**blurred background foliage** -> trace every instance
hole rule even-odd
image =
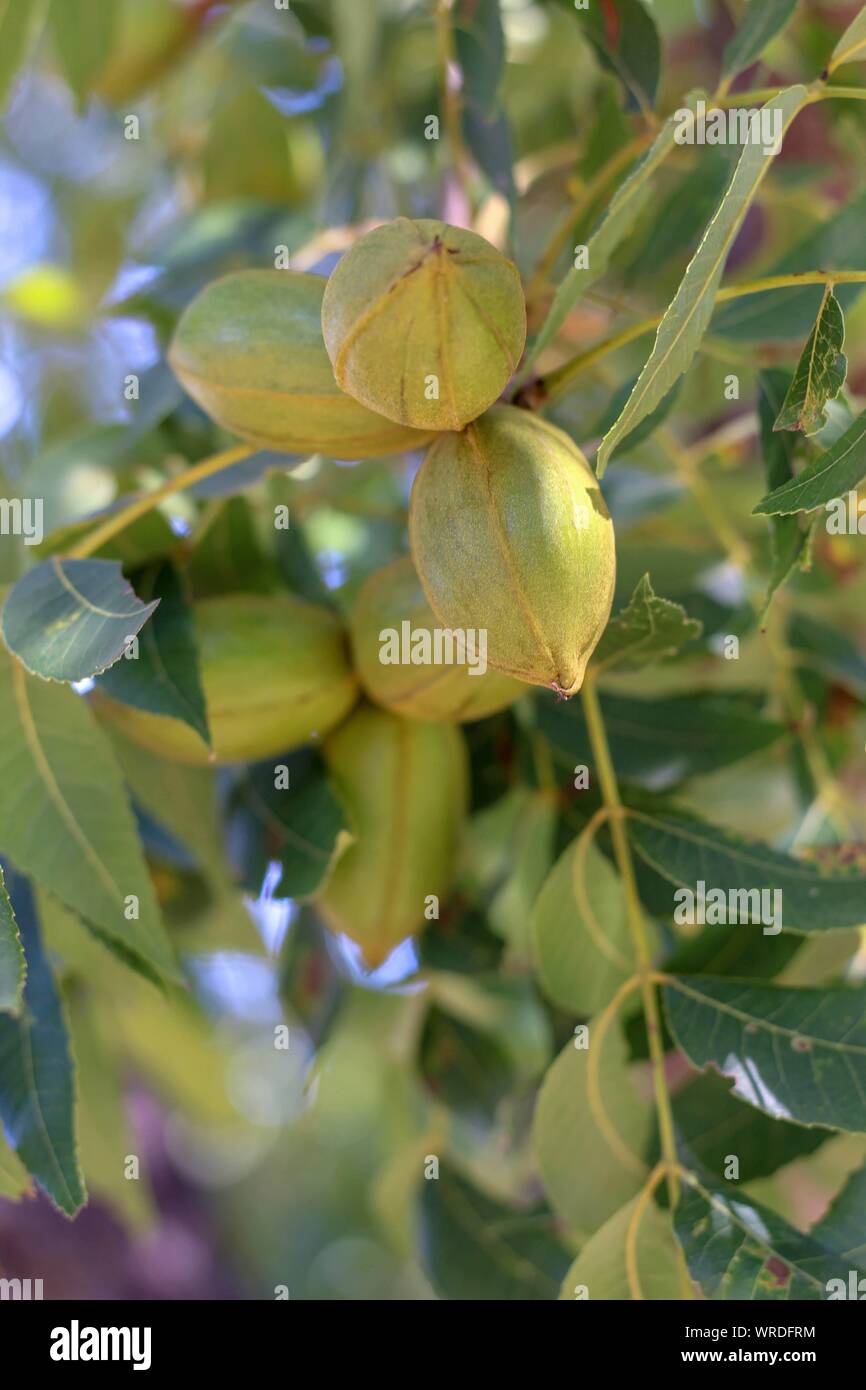
[[[344,1299],[516,1296],[485,1244],[506,1206],[552,1297],[564,1268],[528,1143],[535,1087],[574,1023],[541,996],[530,969],[527,912],[555,857],[598,804],[571,786],[585,733],[579,713],[530,697],[514,710],[469,728],[474,800],[456,894],[439,924],[368,977],[351,949],[324,933],[311,908],[280,897],[272,847],[228,774],[218,779],[220,817],[210,810],[213,774],[168,766],[117,740],[162,910],[182,957],[190,990],[165,996],[121,965],[59,904],[41,895],[35,906],[64,991],[78,1070],[82,1159],[91,1203],[71,1225],[41,1199],[0,1203],[0,1263],[7,1274],[45,1278],[55,1297],[269,1297]],[[0,489],[45,499],[45,555],[65,544],[84,519],[227,445],[227,439],[180,390],[163,356],[178,313],[212,277],[247,264],[270,266],[283,246],[296,268],[326,273],[361,226],[399,214],[465,219],[464,193],[443,139],[425,140],[425,118],[441,111],[443,37],[434,6],[420,0],[251,0],[0,0]],[[638,792],[667,792],[722,824],[790,846],[809,800],[808,769],[788,727],[740,762],[706,750],[680,763],[668,743],[629,734],[636,698],[767,690],[772,682],[749,597],[764,587],[769,562],[766,522],[749,514],[765,489],[751,412],[760,369],[794,360],[811,321],[777,329],[771,323],[721,322],[681,386],[671,419],[622,450],[604,485],[618,531],[618,607],[642,574],[706,625],[682,661],[610,683],[623,717],[611,726],[620,775]],[[530,284],[555,227],[639,126],[619,83],[583,36],[568,3],[501,0],[503,69],[468,24],[456,44],[472,98],[463,111],[477,229],[512,253]],[[405,548],[406,501],[417,458],[359,464],[259,455],[138,522],[109,551],[133,565],[171,550],[187,556],[196,593],[312,586],[345,611],[363,578]],[[812,567],[791,580],[798,618],[792,657],[823,749],[863,830],[866,573],[862,538],[814,535]],[[728,269],[760,275],[811,236],[819,265],[862,256],[864,103],[810,109],[787,139],[775,176],[744,224]],[[661,174],[658,195],[615,259],[612,276],[567,319],[559,346],[572,350],[603,333],[625,304],[637,318],[667,305],[730,169],[729,150],[699,161],[684,147]],[[651,7],[662,36],[661,109],[672,109],[691,88],[715,86],[719,55],[744,7],[733,0],[660,0]],[[864,1150],[859,1139],[834,1139],[752,1186],[797,1223],[812,1218]],[[760,84],[814,77],[853,7],[810,0],[765,56]],[[585,447],[604,434],[646,353],[638,346],[582,381],[551,413]],[[830,960],[826,943],[802,946],[788,972],[804,981],[837,977],[857,953],[856,935]],[[864,394],[863,300],[848,294],[849,394]],[[552,286],[611,192],[602,184],[548,269]],[[532,729],[537,717],[551,741],[561,797],[540,791]],[[14,537],[1,538],[0,584],[13,582],[32,558]],[[465,1176],[423,1185],[424,1158],[447,1150]],[[689,444],[718,430],[696,485]],[[720,634],[742,633],[740,662],[718,661]],[[832,406],[824,444],[852,418],[844,399]],[[290,505],[291,541],[272,530],[273,506]],[[742,406],[724,402],[724,377],[740,373]],[[274,1025],[290,1023],[289,1051],[274,1050]],[[142,1156],[140,1181],[123,1177],[128,1154]],[[129,374],[140,377],[140,398],[126,399]],[[713,524],[699,489],[713,492]]]

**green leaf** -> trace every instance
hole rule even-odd
[[[4,108],[15,78],[25,61],[40,32],[47,13],[47,0],[0,0],[0,112]]]
[[[26,1169],[14,1151],[9,1147],[0,1127],[0,1197],[15,1200],[32,1191],[31,1181]]]
[[[774,427],[775,431],[796,430],[808,435],[816,433],[827,424],[826,403],[838,395],[847,375],[848,361],[844,353],[845,325],[841,308],[829,285],[825,292],[815,325],[804,349]]]
[[[590,286],[604,274],[616,249],[633,229],[638,218],[653,196],[652,180],[657,170],[675,147],[674,136],[677,123],[673,115],[664,125],[647,153],[617,190],[597,227],[587,242],[587,264],[586,268],[573,267],[559,285],[548,314],[535,341],[526,358],[519,380],[524,380],[537,357],[553,339],[580,298]]]
[[[440,1297],[447,1300],[532,1301],[555,1300],[570,1254],[555,1233],[554,1220],[548,1211],[536,1209],[516,1209],[492,1200],[455,1173],[447,1171],[422,1184],[421,1214],[423,1259],[426,1272]]]
[[[633,810],[629,812],[629,836],[637,852],[656,871],[675,885],[695,891],[701,881],[709,889],[719,889],[726,893],[780,890],[782,930],[803,933],[858,926],[866,922],[866,876],[859,874],[823,874],[815,863],[796,859],[759,841],[744,838],[706,822],[677,814]]]
[[[0,851],[103,933],[110,943],[152,972],[176,978],[176,966],[164,930],[119,773],[106,740],[81,697],[57,685],[28,678],[19,664],[0,650],[0,725],[4,734],[0,749]],[[131,896],[138,899],[138,919],[125,915]]]
[[[678,654],[686,644],[700,636],[702,629],[701,623],[688,617],[681,606],[654,594],[648,573],[639,582],[626,609],[610,620],[592,659],[592,669],[594,673],[624,664],[633,669],[639,669]]]
[[[114,4],[107,4],[102,0],[53,0],[51,15],[51,29],[60,62],[70,86],[79,100],[85,95],[104,69],[111,54],[119,8]]]
[[[550,873],[534,905],[530,921],[531,938],[538,977],[547,995],[559,1006],[576,1015],[589,1016],[601,1010],[633,970],[633,956],[621,883],[610,863],[592,841],[579,857],[577,841],[565,850]]]
[[[702,976],[673,978],[663,989],[669,1024],[680,1048],[697,1068],[714,1067],[734,1080],[734,1094],[771,1116],[804,1125],[866,1133],[866,1014],[862,992],[857,989],[796,989]]]
[[[0,1011],[19,1012],[24,987],[26,968],[25,957],[11,902],[6,888],[3,869],[0,864]]]
[[[775,433],[774,424],[780,412],[792,379],[789,374],[778,371],[765,371],[759,376],[758,405],[761,446],[767,484],[772,490],[781,487],[793,477],[794,442],[788,433]],[[788,576],[803,552],[807,536],[796,517],[776,517],[770,523],[771,545],[771,569],[764,609],[765,613],[775,592]]]
[[[159,603],[141,604],[124,576],[120,564],[114,561],[61,559],[54,557],[27,572],[10,591],[2,612],[2,634],[7,647],[30,672],[47,680],[77,682],[103,671],[121,657],[131,637],[138,633]]]
[[[617,443],[654,409],[691,364],[712,316],[715,298],[729,252],[747,212],[775,156],[758,143],[745,144],[730,184],[687,270],[684,278],[658,329],[654,348],[620,417],[601,443],[596,460],[596,472],[600,478]],[[765,104],[764,111],[781,113],[782,134],[808,99],[806,87],[796,84]]]
[[[783,30],[797,6],[798,0],[750,0],[744,21],[726,47],[723,55],[722,77],[733,78],[754,63],[774,37]]]
[[[497,1040],[446,1011],[435,1006],[428,1012],[419,1046],[418,1063],[420,1075],[437,1100],[451,1110],[477,1124],[492,1125],[498,1105],[509,1093],[515,1081],[515,1072],[507,1054]]]
[[[861,700],[866,700],[866,659],[852,638],[823,620],[801,613],[796,613],[792,616],[787,635],[788,645],[803,659],[804,663],[818,671],[828,679],[841,684]]]
[[[807,340],[773,430],[800,430],[806,435],[815,434],[827,424],[827,402],[839,395],[848,373],[848,359],[842,351],[845,341],[845,321],[838,301],[828,285],[814,325]]]
[[[801,339],[808,335],[815,320],[822,297],[822,286],[812,285],[766,291],[721,304],[712,320],[712,334],[739,341],[775,343]],[[829,267],[836,271],[866,269],[862,229],[866,208],[866,191],[853,198],[828,217],[822,217],[811,231],[787,253],[765,268],[763,275],[782,276],[812,271],[817,267]],[[856,283],[835,287],[834,294],[846,312],[863,293],[864,285]]]
[[[706,1297],[718,1300],[750,1300],[813,1301],[828,1298],[827,1281],[841,1277],[847,1285],[850,1268],[864,1268],[861,1249],[847,1247],[832,1223],[826,1228],[823,1223],[804,1235],[751,1197],[709,1185],[692,1174],[685,1174],[685,1187],[673,1222],[691,1274]]]
[[[250,765],[240,771],[230,793],[227,813],[229,833],[243,867],[243,881],[250,891],[259,892],[269,862],[277,860],[281,867],[280,896],[305,899],[317,891],[351,838],[348,819],[329,782],[321,760],[307,749],[280,760],[288,770],[287,787],[277,786],[277,761],[272,760]]]
[[[670,1216],[651,1202],[636,1215],[637,1197],[611,1216],[589,1240],[566,1274],[560,1293],[560,1300],[625,1301],[637,1297],[653,1301],[680,1300],[682,1296],[676,1246]],[[627,1238],[631,1230],[636,1231],[635,1258],[632,1280],[636,1280],[637,1288],[630,1282],[626,1256]]]
[[[831,448],[814,460],[797,476],[776,489],[755,506],[753,514],[772,515],[814,510],[845,494],[856,487],[866,474],[866,412],[865,410],[841,436]]]
[[[488,119],[496,115],[499,102],[499,90],[504,72],[506,52],[499,0],[457,0],[452,12],[457,61],[463,77],[462,92]]]
[[[278,579],[277,568],[273,558],[264,554],[256,533],[252,512],[247,500],[240,498],[228,498],[216,506],[202,529],[195,537],[195,547],[187,569],[189,583],[196,596],[201,597],[241,591],[265,593],[273,590]],[[293,535],[291,530],[278,535]]]
[[[107,1024],[106,1011],[95,1009],[93,996],[78,985],[70,990],[65,1000],[76,1067],[77,1114],[81,1165],[89,1194],[108,1205],[118,1219],[135,1231],[142,1230],[153,1224],[154,1210],[148,1182],[144,1172],[134,1181],[126,1177],[126,1158],[136,1150],[126,1111],[122,1057],[118,1054],[115,1031]]]
[[[9,1140],[22,1162],[55,1204],[69,1216],[73,1216],[87,1200],[78,1161],[75,1129],[73,1068],[66,1030],[55,982],[40,943],[35,917],[33,921],[21,920],[28,969],[21,1017],[0,1016],[0,1118]]]
[[[488,907],[487,914],[491,927],[508,942],[512,959],[525,960],[530,953],[529,930],[530,912],[550,869],[554,855],[554,843],[559,811],[557,799],[545,791],[537,791],[527,797],[508,850],[508,873]]]
[[[785,726],[762,715],[759,702],[747,692],[718,694],[695,691],[662,699],[637,698],[598,692],[614,765],[621,780],[659,791],[675,786],[689,778],[728,766],[774,744],[787,733]],[[592,752],[580,701],[555,702],[547,699],[536,702],[538,727],[548,740],[557,767],[570,774],[581,762],[591,766]]]
[[[739,1162],[739,1182],[746,1183],[771,1174],[785,1165],[818,1149],[829,1137],[825,1130],[799,1126],[779,1118],[770,1118],[761,1111],[736,1099],[726,1081],[711,1070],[692,1078],[671,1100],[678,1144],[688,1165],[698,1165],[719,1180],[723,1179],[729,1157],[734,1154]]]
[[[704,146],[698,160],[675,184],[654,209],[651,224],[647,229],[644,242],[628,267],[627,276],[629,283],[636,286],[649,283],[673,257],[690,253],[698,242],[724,191],[730,182],[737,153],[736,146]]]
[[[128,653],[100,678],[98,685],[111,698],[151,713],[173,717],[186,723],[210,746],[210,734],[199,666],[196,633],[191,609],[186,599],[178,572],[166,561],[137,576],[136,585],[139,596],[155,615],[142,633],[135,660]]]
[[[602,64],[617,76],[628,92],[630,103],[635,109],[650,110],[654,105],[661,69],[661,46],[655,21],[640,0],[607,0],[604,5],[593,4],[576,12],[583,33],[593,46]],[[570,0],[565,1],[574,13]]]
[[[652,1106],[639,1094],[622,1033],[616,1024],[600,1038],[598,1020],[589,1024],[589,1047],[579,1048],[569,1041],[547,1073],[538,1096],[533,1126],[532,1145],[548,1197],[570,1231],[580,1238],[588,1237],[640,1190],[649,1172],[642,1156],[648,1153],[654,1125]]]
[[[865,6],[851,22],[837,42],[832,52],[829,66],[831,70],[846,63],[859,60],[866,56],[866,8]]]

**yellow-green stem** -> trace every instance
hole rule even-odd
[[[220,472],[256,452],[254,446],[243,445],[214,455],[192,466],[152,491],[137,498],[126,507],[111,516],[76,545],[68,553],[71,558],[84,558],[92,554],[142,516],[154,509],[164,499]]]
[[[673,1120],[665,1073],[665,1060],[658,1000],[655,989],[651,952],[638,892],[631,849],[625,822],[625,813],[610,752],[604,721],[593,675],[587,674],[581,692],[583,707],[595,766],[599,779],[604,804],[609,813],[613,846],[625,896],[629,929],[633,942],[642,995],[649,1045],[662,1155],[666,1167],[668,1190],[672,1209],[679,1197],[678,1163],[674,1135]]]

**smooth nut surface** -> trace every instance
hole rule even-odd
[[[487,627],[490,665],[521,680],[549,687],[568,697],[580,687],[588,660],[607,623],[614,593],[615,557],[613,528],[595,476],[567,434],[519,408],[499,405],[459,433],[442,435],[430,448],[415,481],[410,503],[410,538],[415,565],[431,607],[441,623],[454,627]]]
[[[466,749],[460,732],[453,725],[413,722],[364,704],[324,741],[323,751],[332,778],[349,811],[355,840],[338,860],[316,905],[330,929],[347,935],[359,945],[369,966],[379,965],[400,942],[425,926],[425,901],[433,894],[441,899],[448,891],[455,866],[457,838],[466,811],[468,778]]]
[[[470,659],[464,664],[447,664],[447,659],[460,654],[459,635],[438,626],[410,557],[406,555],[371,575],[359,591],[348,623],[354,663],[366,693],[375,702],[407,718],[431,721],[465,722],[480,719],[505,708],[527,691],[524,684],[488,667],[479,674],[470,674],[473,665],[480,670],[486,652],[479,634],[463,635],[463,651]],[[383,661],[381,656],[399,644],[400,656],[425,656],[425,646],[435,653],[434,639],[438,630],[441,652],[446,662]],[[382,633],[390,634],[384,643]]]
[[[240,593],[209,598],[195,605],[194,616],[199,646],[202,679],[216,763],[263,759],[306,743],[313,734],[325,735],[352,707],[358,697],[357,681],[347,661],[345,637],[338,619],[328,610],[286,594],[262,595]],[[204,766],[211,761],[206,745],[184,722],[122,704],[98,693],[93,705],[100,717],[107,718],[136,743],[172,760]]]
[[[518,269],[482,237],[439,221],[399,218],[362,236],[341,258],[329,279],[321,310],[324,338],[340,387],[370,408],[402,424],[425,430],[460,429],[498,399],[519,362],[526,336],[526,311]]]
[[[300,454],[319,453],[342,460],[368,458],[420,448],[430,436],[398,425],[366,409],[338,387],[322,338],[321,309],[325,278],[286,270],[247,270],[225,276],[206,287],[189,305],[179,321],[169,352],[169,361],[177,377],[196,402],[223,427],[260,446]]]

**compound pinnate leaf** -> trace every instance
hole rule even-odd
[[[866,474],[866,411],[864,411],[826,452],[818,457],[794,478],[769,494],[753,510],[754,515],[785,515],[800,511],[812,511],[856,488]]]
[[[798,0],[750,0],[743,23],[725,48],[722,66],[722,76],[732,78],[753,64],[771,41],[786,25],[797,7]]]
[[[585,841],[583,835],[565,850],[549,874],[535,902],[530,921],[531,941],[539,980],[546,994],[561,1007],[577,1015],[591,1015],[602,1009],[634,968],[622,884],[610,863],[592,841]]]
[[[663,1212],[651,1201],[641,1208],[636,1197],[617,1211],[591,1237],[567,1272],[560,1293],[560,1300],[619,1301],[639,1298],[652,1301],[679,1300],[682,1296],[677,1250],[669,1214]],[[625,1252],[632,1235],[635,1239],[634,1257],[630,1263]]]
[[[142,605],[125,579],[119,562],[102,560],[73,560],[54,557],[30,570],[11,590],[2,611],[2,634],[7,647],[30,672],[48,680],[72,682],[81,681],[103,671],[120,658],[131,638],[137,634],[157,607],[158,600]]]
[[[848,363],[844,353],[845,325],[841,307],[828,285],[815,324],[804,349],[774,426],[775,431],[796,430],[808,435],[816,434],[826,423],[826,403],[837,396],[846,379]]]
[[[55,982],[41,946],[35,915],[22,912],[22,929],[28,968],[21,1016],[0,1015],[0,1119],[13,1148],[24,1165],[56,1205],[71,1217],[87,1200],[78,1160],[75,1129],[73,1068],[66,1027]]]
[[[740,918],[771,929],[804,933],[858,926],[866,919],[866,876],[861,873],[823,873],[815,863],[794,858],[759,841],[749,840],[693,817],[635,810],[629,813],[629,835],[639,855],[657,872],[679,887],[696,890],[699,883],[727,894],[737,893]],[[757,921],[757,895],[768,892],[781,895],[759,904],[764,918],[770,908],[773,920]],[[707,903],[708,925],[714,923]],[[672,894],[671,909],[677,904]]]
[[[712,1066],[734,1079],[734,1094],[772,1116],[804,1125],[866,1133],[866,1005],[859,989],[796,989],[711,977],[672,977],[663,990],[669,1023],[679,1046],[697,1068]]]
[[[651,1106],[641,1097],[629,1068],[626,1043],[618,1027],[604,1031],[599,1018],[589,1024],[588,1047],[577,1047],[580,1037],[567,1044],[547,1073],[539,1093],[533,1125],[533,1148],[548,1197],[570,1231],[581,1237],[588,1237],[639,1191],[649,1172],[642,1156],[648,1152],[654,1122]]]
[[[829,1281],[841,1278],[847,1283],[850,1269],[866,1268],[861,1249],[849,1226],[841,1239],[832,1215],[805,1235],[749,1196],[710,1185],[689,1173],[673,1223],[691,1275],[706,1297],[718,1300],[779,1300],[814,1301],[829,1298]],[[845,1201],[844,1191],[833,1207],[840,1212]],[[862,1204],[858,1220],[862,1229]]]
[[[116,947],[151,973],[176,975],[176,964],[162,924],[120,775],[106,740],[82,699],[60,686],[28,678],[19,664],[0,650],[0,726],[4,731],[0,750],[0,851],[97,929]]]
[[[147,712],[176,718],[186,723],[209,745],[210,739],[204,693],[201,682],[194,622],[178,573],[169,562],[143,573],[137,580],[138,592],[154,615],[142,633],[135,658],[129,653],[100,677],[99,686],[112,698]]]
[[[809,98],[805,86],[799,85],[788,88],[761,108],[779,122],[779,137],[769,150],[757,142],[746,143],[731,181],[714,216],[659,327],[654,348],[619,419],[600,444],[595,468],[600,477],[619,440],[636,427],[658,404],[689,367],[699,347],[712,315],[716,292],[723,273],[727,257],[746,214],[780,146],[785,130]]]
[[[555,1300],[571,1255],[556,1234],[554,1217],[546,1210],[513,1208],[495,1201],[452,1172],[444,1172],[434,1181],[424,1182],[421,1205],[422,1259],[428,1275],[441,1298],[452,1300]]]
[[[645,575],[638,584],[627,607],[610,620],[592,658],[591,670],[596,673],[614,666],[625,665],[635,670],[675,655],[688,643],[701,635],[702,626],[699,621],[689,618],[681,606],[654,594],[649,575]]]

